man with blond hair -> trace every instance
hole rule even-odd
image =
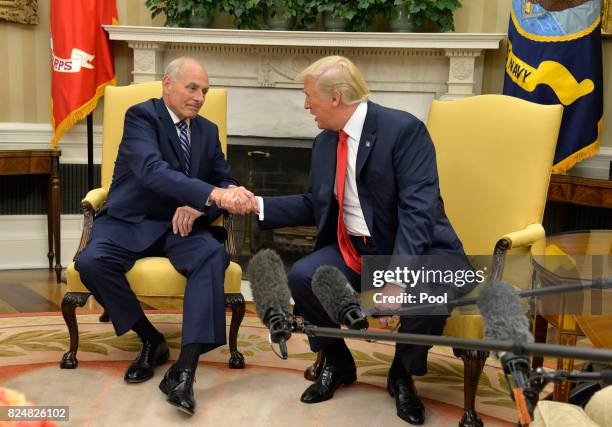
[[[296,312],[318,326],[338,326],[327,314],[312,292],[311,279],[320,265],[332,265],[341,270],[355,289],[360,289],[361,255],[421,255],[444,254],[464,256],[462,245],[446,217],[440,195],[434,148],[425,125],[415,117],[405,112],[383,107],[368,100],[369,90],[361,73],[349,59],[338,56],[332,56],[319,59],[295,78],[303,83],[305,97],[304,108],[310,111],[322,132],[316,137],[312,149],[312,167],[308,192],[298,195],[259,198],[259,214],[261,228],[317,225],[317,238],[314,252],[294,264],[288,277]],[[412,376],[426,374],[428,346],[398,344],[388,378],[388,392],[395,397],[398,416],[409,423],[420,424],[424,422],[424,407],[416,392]],[[310,338],[312,351],[324,351],[325,361],[316,382],[307,388],[300,398],[303,403],[316,403],[330,399],[339,386],[352,384],[356,379],[356,365],[343,339]],[[424,316],[401,317],[400,331],[427,334],[441,334],[446,316]]]
[[[188,414],[194,414],[193,382],[200,355],[226,343],[224,291],[224,275],[230,259],[211,225],[222,209],[243,213],[258,203],[252,193],[241,187],[233,177],[223,154],[216,125],[198,115],[209,89],[208,73],[196,60],[182,57],[169,62],[162,83],[162,97],[131,106],[126,112],[123,136],[119,149],[107,202],[94,221],[91,240],[75,263],[84,284],[109,314],[117,336],[133,329],[142,341],[142,351],[125,372],[124,379],[127,383],[141,383],[153,377],[153,368],[168,361],[169,349],[163,336],[147,319],[125,276],[139,258],[151,256],[166,256],[176,270],[187,277],[183,308],[183,323],[181,349],[178,360],[168,370],[160,385],[169,402]]]

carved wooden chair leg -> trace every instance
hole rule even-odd
[[[473,350],[457,349],[453,349],[454,355],[461,358],[464,364],[464,415],[458,427],[482,427],[483,423],[475,408],[475,400],[480,376],[483,370],[485,362],[490,352]]]
[[[70,339],[70,344],[69,351],[64,354],[59,368],[66,369],[76,369],[78,362],[76,355],[79,343],[78,326],[76,319],[76,307],[83,307],[91,294],[88,293],[67,292],[64,297],[61,304],[62,314],[68,328]]]
[[[243,354],[238,351],[237,345],[238,331],[244,317],[245,311],[245,301],[242,294],[225,294],[225,300],[226,306],[230,307],[232,311],[232,315],[229,334],[229,344],[230,352],[229,367],[233,369],[243,369],[245,365]]]
[[[548,322],[543,316],[539,315],[532,316],[533,327],[532,329],[534,333],[535,342],[540,343],[545,343],[547,336]],[[544,357],[539,356],[533,356],[532,361],[532,370],[543,366]]]
[[[105,323],[110,322],[110,317],[108,313],[107,309],[104,309],[103,313],[100,315],[99,320],[100,322],[104,322]]]
[[[313,382],[317,380],[320,374],[325,361],[325,350],[320,350],[317,354],[317,359],[312,365],[305,369],[304,374],[304,378]]]

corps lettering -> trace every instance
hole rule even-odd
[[[72,60],[65,60],[55,57],[53,59],[53,69],[56,71],[71,71],[72,69]]]

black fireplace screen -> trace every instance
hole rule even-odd
[[[229,145],[228,152],[228,159],[234,174],[242,185],[251,190],[257,195],[266,196],[286,195],[301,193],[307,189],[310,167],[311,149],[298,147],[278,147],[243,145]],[[234,218],[234,223],[238,260],[244,272],[251,256],[262,248],[271,248],[278,252],[282,259],[289,265],[301,257],[311,252],[314,246],[315,232],[315,227],[296,227],[262,231],[258,228],[256,216],[252,215],[242,216],[237,214]]]

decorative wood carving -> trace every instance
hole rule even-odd
[[[5,0],[0,2],[0,19],[23,24],[38,24],[38,0]]]

